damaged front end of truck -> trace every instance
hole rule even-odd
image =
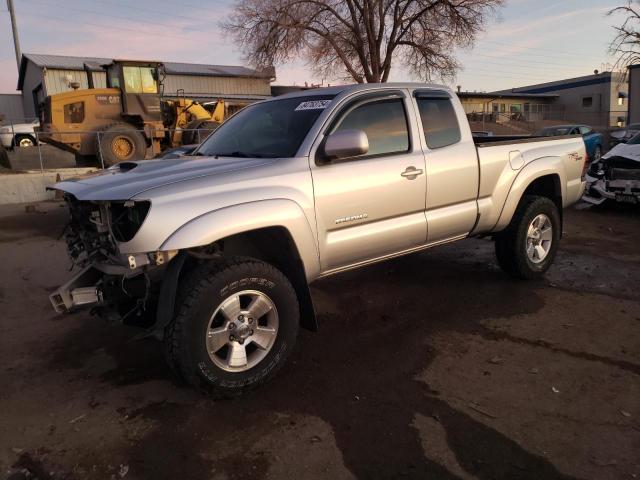
[[[624,203],[640,204],[640,133],[624,144],[618,144],[598,160],[593,162],[589,167],[586,177],[587,183],[583,200],[596,205],[611,200]]]
[[[120,253],[118,243],[130,241],[143,224],[150,208],[150,201],[97,201],[79,200],[72,194],[66,192],[65,197],[70,216],[64,235],[73,270],[78,270],[72,278],[50,295],[50,300],[56,312],[63,313],[80,308],[91,308],[92,312],[112,322],[141,319],[150,314],[155,316],[166,266],[179,251],[152,252],[132,255]]]

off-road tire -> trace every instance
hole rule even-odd
[[[266,382],[281,368],[294,346],[299,328],[299,307],[297,297],[289,280],[276,267],[255,259],[244,257],[234,257],[226,260],[209,262],[196,266],[180,278],[175,317],[164,331],[164,346],[167,363],[179,378],[199,390],[218,398],[226,398],[240,395]],[[252,368],[239,372],[229,372],[217,366],[211,359],[206,349],[206,330],[212,315],[221,303],[232,294],[243,290],[255,290],[267,294],[275,304],[279,319],[278,333],[272,347],[264,358]]]
[[[108,167],[121,162],[126,161],[140,160],[145,158],[147,148],[145,139],[143,135],[131,125],[124,123],[116,123],[103,127],[96,131],[95,141],[95,151],[99,161],[101,153],[105,167]],[[131,153],[126,155],[118,155],[113,149],[113,142],[119,139],[123,139],[131,145]]]
[[[182,136],[182,145],[200,144],[215,130],[219,127],[220,123],[209,120],[194,120],[186,126]]]
[[[508,227],[497,235],[495,239],[495,251],[499,266],[508,274],[518,279],[532,279],[540,277],[549,269],[556,255],[560,236],[561,223],[558,209],[554,202],[546,197],[527,195],[520,202]],[[539,263],[534,263],[529,259],[526,251],[527,231],[531,222],[538,214],[544,214],[550,219],[552,226],[552,240],[550,249],[546,257]]]

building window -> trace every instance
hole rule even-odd
[[[582,107],[584,108],[588,108],[592,107],[593,103],[593,97],[589,96],[590,97],[583,97],[582,100]]]
[[[626,95],[626,94],[622,92],[618,92],[617,101],[618,106],[623,106]]]

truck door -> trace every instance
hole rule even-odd
[[[477,200],[479,181],[479,167],[477,153],[469,128],[461,128],[458,119],[465,119],[465,114],[459,102],[454,102],[447,91],[417,90],[414,95],[419,117],[420,136],[424,150],[426,169],[426,212],[428,231],[428,242],[433,243],[466,235],[471,231],[476,221],[478,211]]]
[[[424,159],[415,122],[410,122],[412,106],[406,92],[398,90],[391,92],[379,92],[360,95],[343,106],[329,123],[323,137],[340,130],[355,129],[364,131],[368,136],[369,148],[368,154],[328,162],[320,161],[318,154],[311,161],[317,223],[319,234],[321,269],[325,272],[396,253],[425,244],[426,239]]]

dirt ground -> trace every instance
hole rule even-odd
[[[295,354],[273,382],[242,399],[216,402],[175,383],[165,367],[158,342],[135,339],[135,328],[108,325],[82,312],[58,317],[51,309],[47,295],[69,275],[64,245],[56,239],[66,218],[58,202],[39,205],[39,213],[25,213],[24,205],[0,209],[0,479],[27,470],[30,474],[13,478],[63,479],[283,479],[359,479],[384,478],[453,479],[619,479],[640,477],[640,209],[609,207],[567,210],[564,237],[556,263],[543,281],[515,282],[497,269],[490,240],[469,240],[329,278],[314,285],[313,292],[321,324],[319,333],[302,332]]]

